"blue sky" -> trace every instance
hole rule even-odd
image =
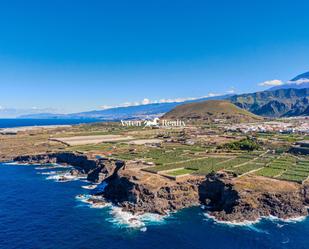
[[[211,93],[220,94],[233,90],[239,93],[256,91],[266,89],[257,85],[264,81],[277,79],[286,81],[301,73],[309,70],[309,28],[309,1],[260,1],[206,1],[171,1],[165,0],[147,1],[143,0],[113,1],[48,0],[44,1],[35,0],[19,1],[0,1],[0,108],[35,109],[60,112],[73,112],[96,109],[105,106],[113,106],[128,102],[139,102],[145,99],[154,100],[205,96]]]

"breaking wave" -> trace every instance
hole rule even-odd
[[[60,174],[52,175],[46,178],[48,180],[53,180],[57,182],[65,182],[74,181],[82,179],[85,179],[85,177],[79,176],[75,176],[69,173],[65,173],[63,174],[64,173]]]
[[[106,219],[108,221],[112,223],[118,227],[132,228],[139,229],[142,231],[146,231],[148,225],[163,224],[165,221],[166,216],[159,215],[157,214],[147,213],[139,215],[132,214],[131,212],[127,212],[122,210],[122,208],[118,207],[112,206],[110,212],[111,217]]]

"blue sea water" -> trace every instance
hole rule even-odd
[[[200,208],[190,208],[171,215],[162,222],[154,223],[155,222],[146,223],[146,229],[139,229],[127,227],[116,222],[110,213],[110,208],[97,209],[91,208],[85,204],[78,201],[75,196],[79,194],[86,194],[90,191],[80,187],[86,183],[81,181],[75,181],[62,183],[46,180],[46,175],[38,174],[38,170],[33,166],[10,165],[0,164],[0,249],[80,249],[97,248],[120,249],[124,248],[131,249],[232,249],[309,249],[309,220],[295,223],[288,223],[271,220],[264,220],[252,226],[230,226],[217,223],[210,219],[206,218]]]
[[[23,126],[37,126],[56,125],[70,125],[86,123],[98,122],[100,120],[94,119],[0,119],[0,128],[25,127]]]

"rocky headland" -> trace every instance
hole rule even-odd
[[[13,160],[20,163],[39,164],[55,163],[69,165],[75,167],[69,172],[73,175],[86,175],[88,181],[95,183],[107,183],[103,190],[95,192],[94,202],[100,202],[101,198],[127,211],[137,214],[150,213],[165,214],[185,208],[200,205],[205,205],[208,214],[220,221],[238,222],[251,221],[256,221],[265,216],[274,216],[284,219],[290,219],[308,215],[309,195],[309,184],[300,184],[250,175],[238,178],[233,177],[224,173],[215,173],[204,176],[196,176],[180,181],[175,181],[159,175],[142,171],[136,168],[129,168],[124,161],[104,158],[90,158],[86,155],[68,152],[24,156],[17,157]]]
[[[210,214],[218,220],[221,221],[242,222],[247,221],[256,221],[263,217],[274,216],[283,219],[291,219],[309,215],[307,207],[309,203],[308,195],[309,185],[302,185],[290,182],[282,181],[256,176],[247,176],[240,178],[231,178],[225,174],[212,174],[207,176],[205,181],[200,186],[200,193],[201,201],[207,208]]]

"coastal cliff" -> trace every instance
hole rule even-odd
[[[308,186],[304,186],[289,182],[281,181],[260,177],[249,176],[247,177],[232,179],[225,174],[210,174],[200,187],[202,189],[201,196],[201,202],[206,205],[209,213],[219,221],[243,222],[246,221],[256,221],[262,217],[273,216],[283,219],[290,219],[308,215],[308,211],[306,207],[308,204]]]
[[[158,175],[144,172],[134,169],[126,169],[125,162],[118,160],[102,158],[103,159],[90,159],[85,155],[74,153],[66,152],[64,153],[58,153],[23,156],[17,157],[13,160],[20,163],[39,164],[47,164],[54,163],[70,165],[75,168],[69,172],[75,175],[86,175],[88,180],[95,183],[106,182],[107,185],[102,192],[97,192],[96,195],[104,197],[108,201],[118,206],[122,207],[124,211],[129,211],[133,213],[148,213],[166,214],[171,211],[176,211],[188,207],[199,205],[199,191],[198,186],[202,180],[194,180],[182,182],[177,182]],[[92,202],[95,200],[89,200]]]
[[[99,159],[88,158],[86,155],[67,152],[64,153],[57,153],[16,157],[14,161],[33,164],[37,163],[42,164],[54,163],[70,165],[74,167],[70,174],[79,174],[86,175],[89,181],[97,183],[106,182],[106,187],[101,192],[97,192],[95,195],[101,197],[126,211],[138,214],[147,213],[167,214],[168,212],[175,211],[185,208],[202,204],[206,207],[207,213],[220,221],[240,222],[249,221],[256,221],[262,217],[267,216],[275,216],[279,218],[286,219],[295,218],[308,215],[307,207],[309,203],[309,184],[300,184],[255,176],[248,176],[237,178],[232,177],[224,173],[213,173],[206,176],[207,177],[198,176],[182,181],[175,181],[156,174],[148,173],[135,168],[127,168],[124,161],[103,158]]]
[[[59,164],[70,165],[75,168],[69,173],[76,175],[80,174],[81,175],[87,175],[87,180],[95,183],[99,183],[109,176],[114,173],[116,160],[103,158],[101,159],[92,159],[85,155],[76,153],[66,152],[61,152],[57,153],[45,154],[33,155],[21,156],[14,158],[14,161],[21,163],[34,164],[51,164],[55,163]]]
[[[108,185],[102,194],[106,199],[122,207],[124,211],[129,211],[133,213],[151,213],[166,214],[171,211],[176,211],[188,207],[199,205],[199,193],[198,191],[199,181],[194,181],[176,182],[157,175],[149,175],[149,173],[141,173],[137,175],[132,175],[133,172],[128,171],[126,172],[122,171],[121,174],[113,178],[109,182],[107,178]]]

